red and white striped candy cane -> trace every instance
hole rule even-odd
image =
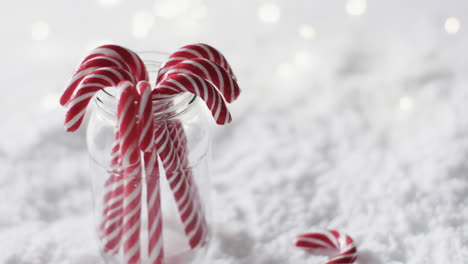
[[[153,103],[151,95],[151,87],[149,83],[145,81],[141,81],[137,83],[137,89],[140,93],[139,116],[139,120],[140,142],[139,140],[140,149],[143,153],[146,178],[148,222],[148,263],[153,264],[162,264],[164,259],[163,242],[163,235],[162,231],[163,223],[161,206],[160,187],[160,179],[157,153],[154,142],[154,131]]]
[[[172,55],[159,72],[158,84],[164,81],[168,75],[175,73],[185,73],[197,75],[202,78],[216,85],[219,90],[227,102],[231,102],[237,98],[240,92],[236,79],[223,55],[213,48],[205,44],[194,44],[183,47]],[[182,125],[175,121],[172,127],[176,129],[171,131],[171,138],[177,147],[179,159],[185,173],[185,178],[189,185],[195,201],[198,205],[197,212],[204,216],[201,201],[199,197],[198,190],[193,182],[192,172],[189,166],[186,150],[186,139]],[[201,223],[206,225],[206,220]],[[198,86],[192,82],[192,86]],[[207,231],[207,227],[201,230]],[[208,234],[204,231],[203,236]],[[207,86],[202,84],[203,88]]]
[[[109,45],[103,45],[95,49],[89,54],[85,60],[92,58],[95,56],[105,55],[118,58],[127,63],[130,68],[132,73],[137,81],[145,80],[148,81],[148,74],[145,65],[141,59],[136,53],[131,50],[118,45],[107,44]]]
[[[197,198],[192,191],[193,187],[188,179],[187,174],[190,168],[181,166],[182,160],[179,154],[179,149],[177,149],[175,141],[177,139],[176,135],[171,134],[171,128],[177,125],[181,126],[180,122],[176,120],[165,120],[164,118],[173,114],[164,111],[172,106],[172,100],[156,100],[154,106],[154,111],[158,113],[158,120],[155,125],[155,143],[166,172],[167,178],[175,199],[179,213],[190,247],[194,248],[204,242],[203,238],[207,231],[207,226],[204,212],[196,210],[199,208]],[[186,156],[181,157],[187,160]]]
[[[201,229],[206,225],[200,223],[206,220],[196,211],[197,207],[195,198],[190,190],[191,189],[189,184],[180,165],[180,160],[177,155],[177,151],[169,133],[170,120],[161,120],[155,123],[155,145],[166,172],[166,176],[174,197],[184,229],[188,239],[190,247],[194,248],[200,244],[201,240],[201,235],[205,232]]]
[[[164,133],[169,133],[169,137],[164,141],[172,148],[160,154],[162,160],[164,156],[170,163],[165,165],[169,182],[174,193],[185,229],[192,247],[198,245],[207,234],[206,225],[201,208],[201,204],[194,186],[191,182],[191,170],[185,172],[186,160],[186,153],[180,153],[177,156],[177,150],[181,151],[181,145],[177,141],[180,137],[181,130],[179,124],[166,122],[170,125],[162,126],[160,133],[162,138]],[[171,95],[186,92],[190,92],[201,97],[210,109],[215,119],[218,124],[224,124],[230,122],[231,117],[229,112],[222,97],[214,86],[202,78],[193,74],[177,73],[173,73],[166,76],[153,92],[155,100],[167,98],[167,95]]]
[[[180,174],[185,183],[187,197],[186,202],[183,195],[180,202],[179,211],[182,218],[190,219],[194,219],[194,227],[191,231],[187,233],[190,228],[187,228],[186,232],[189,238],[189,245],[193,248],[204,243],[204,240],[208,232],[207,227],[207,223],[204,211],[199,194],[198,189],[193,179],[192,171],[188,159],[188,153],[186,150],[187,144],[185,134],[183,134],[184,138],[181,138],[181,133],[183,133],[183,128],[181,123],[177,121],[171,121],[173,122],[168,122],[166,128],[170,136],[171,145],[172,145],[175,151],[178,164],[176,173],[169,172],[169,175]],[[171,184],[173,180],[177,178],[173,177],[169,177],[169,181]],[[177,196],[177,188],[175,187],[173,190]]]
[[[115,87],[120,81],[129,80],[134,82],[133,76],[127,71],[119,68],[107,67],[99,68],[88,74],[77,87],[77,92],[68,104],[68,110],[65,119],[65,127],[67,132],[72,132],[79,128],[83,120],[88,105],[92,97],[100,90],[107,87]]]
[[[119,59],[108,56],[97,56],[81,63],[78,68],[73,75],[71,79],[65,89],[60,99],[60,104],[66,107],[73,97],[76,92],[78,86],[83,79],[92,72],[102,67],[107,67],[118,68],[126,70],[130,72],[130,69],[127,64]]]
[[[199,243],[203,244],[208,234],[208,229],[207,222],[205,216],[205,211],[202,202],[189,162],[188,157],[187,140],[182,124],[176,121],[171,123],[172,124],[169,130],[170,136],[171,134],[171,139],[176,148],[181,168],[180,169],[184,174],[184,176],[190,188],[190,193],[193,198],[196,212],[200,220],[200,241]],[[184,214],[187,209],[187,206],[180,210],[180,214]],[[198,240],[198,233],[195,239]]]
[[[100,239],[101,237],[104,252],[114,254],[118,253],[120,246],[122,230],[121,224],[122,218],[123,192],[123,186],[124,180],[120,155],[120,143],[118,130],[116,129],[113,148],[112,147],[111,158],[109,173],[109,177],[104,185],[103,207],[103,213],[100,226]]]
[[[185,92],[189,92],[198,96],[204,101],[210,110],[217,124],[223,125],[232,121],[231,115],[222,96],[219,93],[215,86],[204,79],[194,74],[178,73],[174,73],[165,77],[161,83],[156,86],[153,98],[157,100],[167,98],[167,96]]]
[[[101,67],[113,67],[123,69],[129,71],[135,77],[135,81],[148,80],[148,74],[144,64],[136,53],[130,50],[117,45],[103,45],[93,50],[80,64],[66,88],[60,99],[61,105],[67,105],[73,97],[79,84],[84,77],[93,71]]]
[[[337,249],[340,253],[335,257],[329,260],[326,264],[351,264],[355,262],[358,255],[356,246],[354,244],[353,239],[349,236],[341,233],[335,230],[327,230],[321,232],[309,233],[300,235],[296,238],[295,245],[298,247],[313,249]]]
[[[209,60],[201,58],[194,58],[182,61],[175,65],[170,68],[161,79],[162,82],[166,76],[172,73],[184,73],[193,74],[198,76],[210,82],[215,85],[223,96],[225,100],[229,103],[233,101],[238,97],[240,93],[240,89],[238,85],[236,80],[223,68],[217,64]]]
[[[209,60],[217,64],[228,72],[231,77],[235,80],[237,80],[230,66],[224,56],[217,50],[211,46],[207,44],[199,43],[184,46],[180,48],[176,51],[170,55],[169,59],[165,62],[158,72],[158,76],[157,83],[159,83],[166,72],[174,66],[183,61],[188,59],[197,58],[201,58]]]
[[[138,103],[139,97],[134,85],[128,81],[124,81],[119,83],[118,87],[119,93],[117,112],[118,127],[120,143],[120,148],[124,178],[123,218],[122,223],[123,230],[122,235],[123,250],[125,263],[139,263],[141,259],[140,252],[140,230],[141,208],[141,199],[142,183],[140,158],[139,137],[137,123]]]

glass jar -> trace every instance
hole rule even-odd
[[[174,145],[181,165],[174,169],[166,169],[161,156],[158,157],[162,224],[164,259],[164,264],[188,264],[205,263],[210,239],[211,220],[210,207],[210,182],[211,138],[212,118],[202,100],[193,94],[186,93],[174,96],[163,101],[152,102],[155,108],[164,109],[153,114],[156,127],[163,125],[170,131],[175,128],[179,128],[178,141]],[[96,94],[90,108],[86,139],[91,161],[89,174],[92,178],[96,235],[103,257],[107,263],[130,263],[125,257],[122,244],[124,239],[119,231],[118,217],[109,221],[110,216],[122,215],[121,206],[114,202],[121,198],[115,195],[115,185],[111,191],[108,184],[111,178],[127,181],[126,176],[112,166],[112,154],[116,125],[116,88],[106,88]],[[181,217],[187,208],[180,209],[177,205],[177,198],[172,188],[179,188],[168,181],[175,174],[183,174],[185,181],[190,187],[187,197],[183,197],[178,199],[196,200],[192,209],[198,217],[196,224],[203,225],[202,233],[197,233],[200,239],[196,246],[189,245],[189,235],[184,228],[191,224],[185,218],[185,225]],[[146,190],[146,186],[152,186],[159,179],[145,175],[142,164],[141,186],[135,186],[141,188],[141,205],[139,247],[141,259],[140,263],[152,263],[148,254],[149,228],[147,215],[148,211],[146,199],[150,190]],[[165,53],[141,53],[151,78],[151,84],[155,83],[156,74]],[[105,227],[112,225],[117,228],[107,232]],[[109,248],[109,241],[110,237],[116,242]],[[108,195],[114,195],[110,200]],[[116,240],[116,236],[122,237]]]

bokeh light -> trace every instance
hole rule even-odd
[[[460,20],[458,18],[454,17],[450,17],[446,19],[444,26],[446,32],[450,34],[455,34],[459,31],[461,24]]]
[[[42,21],[38,21],[38,22],[33,23],[31,29],[31,36],[33,40],[38,40],[38,41],[42,40],[46,40],[48,37],[50,32],[48,24]]]
[[[366,0],[348,0],[346,4],[346,11],[348,15],[353,16],[359,16],[363,15],[366,11],[367,8],[367,4]]]
[[[258,17],[260,21],[261,22],[265,24],[271,24],[276,23],[279,21],[281,12],[279,6],[275,4],[271,3],[266,3],[262,5],[261,5],[258,10]]]
[[[399,103],[400,110],[404,112],[410,112],[414,107],[414,102],[412,98],[408,96],[404,96],[400,98]]]
[[[312,65],[312,56],[310,51],[306,50],[300,50],[296,52],[294,56],[294,61],[296,65],[301,67],[306,68]]]
[[[315,29],[310,25],[306,24],[303,24],[299,26],[298,31],[299,35],[303,38],[309,40],[307,39],[311,39],[315,37],[316,33]]]
[[[97,1],[100,6],[107,7],[113,7],[119,5],[121,2],[121,0],[97,0]]]
[[[189,0],[168,0],[164,1],[155,1],[154,8],[154,9],[156,16],[166,18],[173,18],[181,15],[185,13],[187,9],[191,6],[192,2],[191,4]]]
[[[280,77],[285,78],[290,78],[293,74],[294,70],[294,66],[292,64],[288,63],[282,63],[278,65],[277,72]]]
[[[190,9],[190,16],[194,19],[198,20],[203,19],[207,17],[208,11],[207,7],[203,5],[200,5]]]
[[[154,24],[155,20],[155,18],[153,14],[149,12],[144,10],[139,10],[141,11],[136,12],[133,18],[133,22],[132,29],[133,35],[137,38],[142,38],[146,37],[152,28]]]

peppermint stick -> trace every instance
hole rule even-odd
[[[157,83],[159,83],[166,72],[167,71],[180,62],[188,59],[197,58],[203,58],[211,61],[225,69],[234,80],[237,80],[232,70],[225,57],[217,50],[211,46],[207,44],[201,43],[197,43],[184,46],[180,48],[176,51],[170,55],[169,59],[165,62],[158,72],[158,76]]]
[[[104,208],[100,226],[100,238],[102,241],[104,252],[114,254],[118,253],[120,246],[122,230],[121,224],[122,218],[123,192],[123,185],[124,181],[120,152],[120,143],[118,129],[116,129],[111,155],[111,160],[109,173],[110,175],[104,186],[104,191],[103,202]]]
[[[217,124],[221,125],[226,124],[232,121],[232,117],[228,110],[226,104],[216,88],[211,83],[196,75],[183,73],[174,73],[168,75],[161,83],[157,85],[153,98],[156,99],[163,99],[169,96],[185,92],[189,92],[198,96],[204,101],[210,110]]]
[[[122,223],[123,229],[122,236],[123,250],[125,263],[139,263],[140,259],[140,235],[141,201],[142,181],[139,144],[139,137],[136,116],[138,112],[138,101],[139,97],[134,85],[130,81],[125,81],[118,84],[119,94],[117,112],[118,127],[120,143],[120,148],[124,180],[123,218]]]
[[[151,88],[149,83],[145,81],[141,81],[137,83],[137,89],[140,93],[139,116],[139,124],[140,138],[139,143],[140,149],[143,153],[144,161],[144,167],[146,178],[147,201],[148,221],[148,261],[152,264],[162,264],[164,256],[163,245],[163,236],[162,229],[163,225],[162,218],[160,190],[160,178],[157,151],[154,142],[154,122],[152,101],[151,94]]]
[[[223,68],[217,64],[209,60],[202,58],[194,58],[181,61],[177,64],[173,66],[167,71],[162,79],[164,82],[164,77],[172,73],[184,73],[196,75],[208,81],[214,85],[219,91],[226,101],[226,102],[230,103],[234,101],[240,95],[240,90],[236,80]]]
[[[184,171],[181,167],[180,159],[177,155],[177,151],[169,131],[170,121],[166,120],[162,120],[155,123],[155,145],[163,165],[166,171],[166,176],[177,206],[181,220],[191,248],[198,246],[202,241],[202,234],[206,231],[202,230],[206,225],[202,222],[205,222],[204,215],[197,211],[197,204]]]
[[[335,230],[327,230],[321,232],[309,233],[298,236],[295,242],[295,246],[299,247],[311,249],[335,249],[339,250],[339,254],[331,259],[324,264],[351,264],[355,262],[358,254],[352,238]]]
[[[95,70],[88,74],[80,83],[77,87],[76,95],[68,102],[68,110],[65,119],[65,127],[67,132],[73,132],[79,128],[83,120],[88,105],[92,97],[99,91],[107,87],[115,87],[120,81],[129,80],[134,82],[133,76],[127,71],[119,68],[109,67],[103,67]]]
[[[60,99],[60,104],[66,106],[70,101],[76,92],[78,86],[84,77],[85,77],[95,70],[102,67],[112,67],[122,69],[130,72],[136,81],[144,80],[148,80],[148,75],[144,64],[135,52],[117,45],[103,45],[91,51],[89,55],[82,61],[72,77]]]

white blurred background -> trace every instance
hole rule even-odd
[[[137,51],[156,50],[171,52],[185,44],[203,42],[213,45],[226,55],[238,77],[243,93],[232,107],[234,124],[216,129],[213,170],[217,220],[216,242],[213,247],[212,263],[322,263],[326,256],[312,256],[292,247],[290,242],[294,235],[316,228],[335,228],[346,231],[355,238],[361,251],[360,264],[419,263],[464,263],[468,256],[468,136],[468,77],[468,2],[461,0],[386,0],[271,0],[265,1],[163,0],[4,1],[0,9],[0,79],[2,84],[0,100],[0,198],[0,262],[10,264],[21,263],[101,263],[92,240],[91,207],[87,171],[78,164],[87,161],[83,133],[67,135],[61,126],[65,111],[57,104],[60,93],[82,57],[92,48],[105,43],[115,43]]]

